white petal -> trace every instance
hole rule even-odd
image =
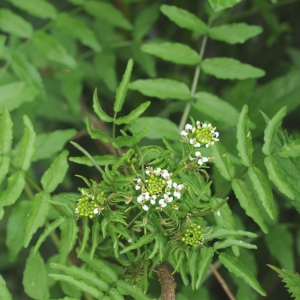
[[[149,211],[147,210],[149,209],[147,205],[143,205],[142,207],[145,211]]]
[[[187,136],[189,134],[187,132],[183,130],[183,132],[182,130],[180,134],[182,135],[180,136]]]
[[[95,208],[93,212],[95,213],[93,214],[98,214],[99,212],[98,208]]]

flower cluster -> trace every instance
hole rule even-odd
[[[204,237],[201,230],[201,226],[194,224],[190,224],[186,230],[183,236],[182,241],[187,245],[195,247],[199,245],[199,244],[203,244],[204,240]]]
[[[154,169],[151,167],[147,167],[146,174],[148,178],[144,182],[139,178],[133,179],[136,181],[135,190],[140,191],[140,195],[137,197],[137,201],[142,207],[145,211],[149,211],[149,204],[154,205],[157,209],[161,210],[168,205],[167,204],[172,202],[174,198],[180,199],[181,195],[181,191],[185,186],[182,184],[178,184],[172,181],[171,177],[172,173],[170,173],[166,170],[162,170],[161,168]]]
[[[77,205],[75,209],[75,213],[76,213],[83,217],[88,217],[92,219],[97,215],[101,213],[101,212],[104,208],[104,204],[106,199],[103,192],[102,192],[95,196],[94,194],[89,194],[86,190],[82,189],[81,193],[83,197],[77,201],[76,202]]]
[[[190,124],[186,124],[185,128],[186,129],[181,132],[181,136],[182,136],[184,142],[189,143],[195,147],[197,148],[202,146],[203,144],[207,147],[211,147],[218,140],[219,133],[215,131],[216,128],[211,126],[211,124],[202,123],[198,121],[196,123],[196,127],[194,127]]]

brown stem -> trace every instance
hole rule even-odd
[[[211,264],[210,263],[210,268],[212,272],[215,276],[221,285],[223,289],[229,298],[231,300],[236,300],[232,293],[231,292],[228,286],[224,280],[215,267]]]

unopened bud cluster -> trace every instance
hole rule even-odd
[[[194,224],[190,224],[183,235],[182,241],[187,245],[195,247],[199,245],[199,244],[203,244],[204,240],[204,237],[202,233],[201,226]]]

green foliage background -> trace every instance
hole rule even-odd
[[[300,294],[297,290],[300,250],[299,210],[300,206],[299,161],[300,52],[299,27],[300,1],[293,0],[272,1],[267,0],[237,1],[158,1],[136,0],[101,1],[70,0],[66,1],[8,0],[0,4],[0,109],[3,113],[1,121],[0,212],[0,282],[3,299],[10,299],[5,284],[14,299],[48,299],[50,294],[52,299],[74,299],[82,297],[72,286],[80,283],[63,284],[62,271],[48,278],[47,273],[55,273],[68,260],[79,266],[75,249],[76,235],[89,227],[71,218],[66,221],[65,216],[73,216],[75,203],[62,197],[66,193],[73,199],[80,197],[76,189],[84,184],[77,174],[99,182],[101,178],[97,169],[90,163],[79,161],[82,153],[68,142],[72,140],[88,151],[101,166],[114,163],[115,150],[107,137],[115,134],[108,120],[96,116],[95,99],[97,94],[102,109],[112,118],[117,110],[115,104],[116,92],[130,58],[134,64],[124,106],[118,117],[125,116],[141,105],[148,106],[141,118],[123,123],[128,133],[137,133],[148,125],[152,127],[141,141],[140,146],[156,145],[163,146],[162,136],[174,144],[179,143],[176,136],[188,98],[185,87],[192,87],[196,65],[200,64],[198,56],[174,43],[181,43],[197,51],[204,50],[200,76],[194,96],[198,102],[192,105],[189,115],[196,120],[208,121],[218,128],[223,148],[213,154],[227,153],[238,174],[251,164],[251,142],[244,148],[248,125],[252,133],[253,163],[273,153],[281,152],[280,173],[290,175],[288,187],[270,176],[275,205],[264,210],[269,204],[268,195],[260,195],[266,202],[257,201],[262,215],[261,219],[249,218],[235,197],[242,197],[237,191],[239,185],[250,184],[252,177],[268,176],[263,162],[257,165],[260,169],[248,168],[248,177],[231,181],[235,194],[228,185],[218,196],[222,198],[229,197],[229,204],[237,229],[256,233],[258,237],[243,239],[257,246],[258,250],[242,249],[238,258],[253,274],[267,295],[265,299],[286,299],[290,297],[277,275],[267,264],[274,265],[288,271],[275,269],[285,280],[294,298],[300,299]],[[226,295],[212,274],[208,273],[200,290],[193,291],[190,286],[184,286],[184,279],[176,273],[178,299],[225,299]],[[222,267],[220,261],[226,266],[229,251],[212,261],[238,299],[262,299],[250,287]],[[194,31],[176,25],[160,5],[173,5],[193,13],[203,21]],[[220,31],[211,32],[204,49],[205,23],[215,27],[240,22],[258,26],[247,33],[245,28],[240,28],[242,38]],[[222,166],[217,163],[208,171],[213,182],[212,192],[220,191],[232,177],[230,173],[231,162],[223,167],[224,172],[229,170],[229,180],[222,172]],[[218,57],[231,58],[260,69],[250,70],[231,69],[235,62],[231,60],[222,72],[218,68],[225,61],[217,63],[217,72],[207,59]],[[30,264],[39,266],[39,290],[32,296]],[[54,220],[45,239],[34,260],[31,254],[43,230]],[[128,298],[143,299],[143,295],[120,282],[118,288]],[[154,274],[149,283],[154,291],[150,297],[159,297],[160,287]],[[94,133],[97,139],[91,139],[92,129],[86,129],[86,116],[94,127],[103,133]],[[175,80],[171,82],[153,81],[153,87],[146,86],[146,80],[159,78]],[[86,299],[101,298],[95,290],[82,296]],[[220,224],[212,214],[206,217],[208,222]],[[67,246],[60,249],[58,262],[58,239]],[[13,123],[13,141],[4,135],[10,132]],[[123,273],[118,269],[114,269],[112,277]],[[226,10],[221,9],[222,3],[231,3]],[[269,119],[273,121],[267,130],[265,121]],[[100,158],[104,155],[110,155],[104,163]],[[88,264],[85,252],[80,258]],[[293,148],[294,154],[288,151],[286,144]],[[247,103],[250,123],[246,123],[247,113]],[[26,218],[30,213],[40,218]],[[25,184],[25,175],[32,181]],[[176,82],[185,83],[177,89]],[[155,88],[161,84],[162,88],[157,92]],[[117,136],[122,127],[117,125]],[[41,181],[42,189],[35,185]],[[249,193],[254,195],[255,186]]]

